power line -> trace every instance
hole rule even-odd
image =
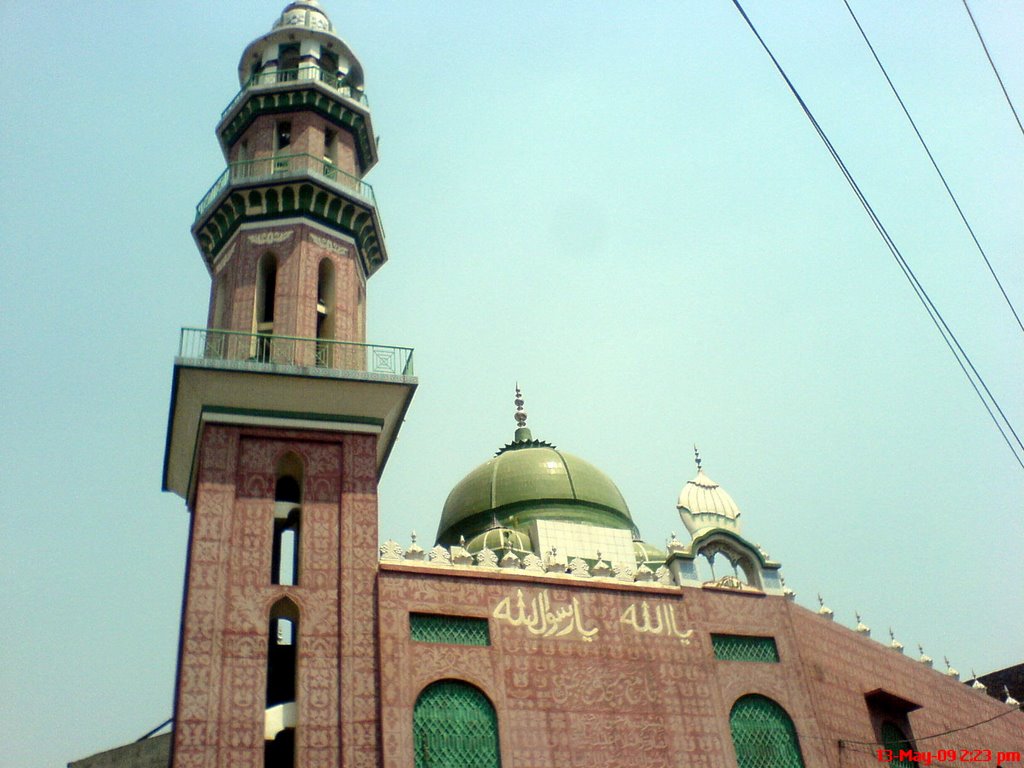
[[[846,165],[775,56],[762,37],[738,0],[731,0],[773,63],[843,174],[845,178],[926,310],[988,413],[1019,464],[1024,470],[1024,461],[1007,435],[1003,425],[993,412],[989,400],[996,409],[1023,452],[1024,446],[975,367],[907,262],[856,182]],[[978,387],[979,383],[985,391],[988,401]]]
[[[1024,332],[1024,323],[1019,316],[976,235],[925,140],[891,79],[848,1],[844,0],[846,7],[903,111],[956,209],[997,285],[1022,332]]]
[[[1011,100],[1001,77],[988,49],[983,37],[966,0],[962,0],[964,6],[966,10],[992,69],[998,81],[1007,102],[1012,112],[1020,130],[1024,135],[1024,127]]]

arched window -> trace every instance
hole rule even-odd
[[[263,335],[273,335],[276,285],[277,259],[272,253],[266,253],[261,258],[257,267],[256,292],[254,306],[254,332]],[[264,362],[270,362],[271,342],[270,338],[256,338],[253,354],[257,360]]]
[[[890,765],[902,767],[911,767],[918,764],[912,761],[899,759],[900,750],[913,750],[913,745],[901,728],[891,721],[882,722],[881,733],[883,748],[892,752],[893,758]]]
[[[295,704],[297,669],[297,653],[299,638],[299,614],[297,606],[287,598],[282,598],[271,608],[269,622],[268,638],[264,767],[269,768],[294,768],[296,712]]]
[[[736,701],[730,714],[730,728],[739,768],[804,768],[796,731],[792,721],[783,708],[770,699],[759,695],[746,695]]]
[[[278,466],[275,487],[275,498],[271,568],[271,583],[281,585],[297,585],[299,577],[300,534],[302,486],[302,465],[300,459],[292,452],[282,458]]]
[[[278,56],[278,81],[289,81],[297,79],[298,71],[301,59],[300,54],[300,47],[298,43],[280,44]]]
[[[413,729],[415,768],[499,768],[501,763],[499,746],[497,717],[493,706],[485,694],[472,685],[454,680],[443,680],[431,684],[421,692],[415,704],[413,716]]]
[[[330,258],[323,258],[320,263],[318,269],[316,339],[317,337],[316,365],[331,367],[331,346],[329,341],[334,339],[335,309],[334,267]]]

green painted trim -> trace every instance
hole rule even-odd
[[[380,418],[348,415],[335,415],[312,412],[279,411],[271,409],[258,409],[238,408],[222,406],[203,406],[201,410],[201,418],[207,414],[239,415],[261,417],[326,422],[344,422],[356,424],[363,424],[383,427],[385,422]]]
[[[749,542],[737,534],[729,530],[716,528],[701,534],[690,543],[690,554],[670,553],[670,558],[677,557],[691,560],[695,558],[700,547],[705,541],[714,536],[721,535],[732,540],[756,557],[762,568],[772,568],[777,570],[780,566],[773,563],[769,565],[771,561],[767,561],[761,554],[759,550]]]
[[[345,197],[312,177],[269,184],[242,185],[231,187],[232,191],[216,205],[210,207],[202,218],[192,226],[193,235],[209,265],[243,223],[253,223],[300,217],[307,217],[335,231],[353,238],[358,246],[365,274],[372,275],[386,260],[382,248],[383,232],[380,227],[375,207]],[[334,200],[341,201],[336,220],[323,213],[317,214],[317,195],[296,195],[296,185],[300,188],[309,184],[328,196],[327,201],[320,210],[330,212]],[[259,191],[264,197],[264,208],[275,208],[260,214],[247,213],[243,193]],[[272,204],[266,198],[269,193],[277,193]],[[350,222],[359,222],[355,227]]]
[[[279,114],[304,110],[311,110],[331,122],[334,126],[351,134],[355,140],[360,169],[363,173],[375,164],[376,158],[375,146],[367,129],[365,117],[341,101],[336,101],[331,97],[310,85],[301,85],[293,90],[274,91],[269,93],[251,92],[245,96],[235,116],[229,122],[218,127],[218,135],[224,147],[231,147],[258,116],[270,114]]]
[[[172,374],[172,383],[168,419],[165,442],[165,448],[162,472],[161,491],[169,493],[168,478],[171,442],[176,407],[180,370],[180,366],[175,365]],[[186,498],[186,506],[189,500]]]

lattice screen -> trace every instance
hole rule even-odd
[[[421,642],[442,643],[476,646],[490,646],[488,623],[486,619],[451,616],[411,613],[410,618],[411,639]]]
[[[774,639],[770,637],[762,637],[712,634],[712,644],[715,658],[720,660],[776,663],[780,660]]]
[[[751,695],[740,698],[734,705],[730,717],[730,726],[739,768],[804,768],[794,724],[784,710],[776,703],[762,696]]]
[[[420,695],[415,705],[413,719],[413,732],[415,756],[415,768],[500,768],[497,720],[494,708],[482,692],[468,684],[451,680],[443,680],[429,686]]]

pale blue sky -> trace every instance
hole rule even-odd
[[[980,673],[1021,661],[1024,476],[783,83],[730,2],[380,3],[323,0],[337,27],[363,61],[382,160],[372,174],[392,260],[369,284],[369,339],[415,347],[420,386],[381,485],[381,538],[432,537],[447,490],[512,436],[513,383],[522,384],[534,434],[597,464],[617,481],[646,539],[660,545],[681,526],[673,504],[680,488],[693,474],[692,443],[700,444],[707,473],[729,490],[743,511],[744,533],[777,558],[800,603],[816,608],[817,591],[849,626],[857,609],[881,640],[890,624],[907,647]],[[187,525],[183,501],[159,490],[172,365],[179,327],[204,323],[209,281],[188,231],[195,205],[224,167],[213,125],[237,89],[236,65],[245,44],[268,30],[284,0],[114,4],[88,0],[3,6],[0,228],[4,334],[1,551],[6,628],[0,667],[0,766],[54,766],[135,738],[170,715]],[[1020,432],[1024,424],[1024,341],[839,1],[790,3],[749,0],[747,7]],[[853,3],[1019,309],[1024,309],[1024,143],[959,1]],[[972,0],[972,7],[1017,108],[1024,108],[1024,5]]]

